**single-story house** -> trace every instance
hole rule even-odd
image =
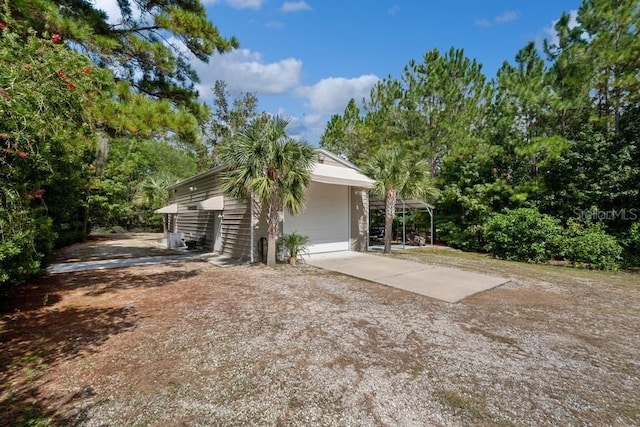
[[[170,187],[169,204],[155,212],[165,214],[169,242],[177,237],[198,242],[207,249],[213,252],[252,262],[266,259],[267,228],[265,218],[257,215],[254,204],[249,199],[237,200],[224,194],[220,187],[219,178],[226,168],[222,165],[188,178]],[[339,251],[366,251],[368,244],[369,209],[368,190],[374,186],[374,181],[361,173],[356,166],[334,154],[323,149],[317,149],[311,175],[311,183],[307,189],[305,209],[295,217],[285,211],[281,232],[286,235],[294,231],[310,237],[309,253],[317,253]]]

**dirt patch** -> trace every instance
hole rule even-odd
[[[640,423],[640,407],[637,392],[640,388],[639,288],[617,276],[607,283],[600,275],[576,277],[570,280],[524,279],[521,272],[508,285],[450,304],[305,266],[268,268],[262,266],[218,268],[205,263],[188,263],[55,275],[23,287],[12,303],[13,309],[0,318],[0,408],[3,426],[28,421],[54,425],[443,425],[635,425]]]
[[[80,262],[113,259],[123,259],[150,256],[166,255],[174,253],[159,242],[164,236],[162,233],[129,233],[127,234],[116,234],[90,235],[86,242],[72,245],[58,250],[54,255],[53,262],[57,263],[64,262]]]

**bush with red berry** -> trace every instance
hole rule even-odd
[[[82,55],[67,48],[58,33],[46,38],[38,38],[34,34],[25,38],[11,32],[10,27],[0,22],[0,113],[0,229],[0,292],[3,284],[18,283],[40,270],[41,262],[50,255],[56,234],[53,229],[61,231],[82,212],[87,189],[94,173],[88,169],[94,158],[96,136],[95,126],[102,116],[105,104],[112,98],[113,77],[108,71],[94,70],[90,61]]]

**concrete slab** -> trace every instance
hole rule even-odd
[[[216,255],[209,253],[201,253],[199,254],[182,254],[163,256],[157,256],[117,259],[97,260],[93,261],[73,262],[51,264],[45,271],[49,274],[66,273],[95,270],[101,270],[146,265],[183,262],[196,261],[208,262],[218,266],[224,267],[238,264],[238,261],[226,256]]]
[[[393,258],[386,256],[355,252],[336,252],[324,254],[314,254],[309,257],[307,264],[405,290],[437,299],[453,303],[457,302],[473,294],[493,288],[510,281],[504,278],[461,270]]]

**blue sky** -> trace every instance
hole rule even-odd
[[[504,60],[512,61],[517,51],[532,39],[541,45],[543,39],[553,37],[552,27],[563,11],[575,13],[581,2],[577,0],[456,0],[440,1],[416,0],[322,0],[204,0],[209,17],[224,36],[236,36],[240,42],[240,49],[224,55],[215,55],[208,64],[194,63],[202,81],[199,89],[204,100],[210,102],[212,94],[210,89],[216,79],[226,80],[232,92],[255,92],[260,99],[259,109],[275,114],[279,113],[291,118],[290,132],[313,144],[317,143],[329,117],[343,111],[349,99],[366,97],[376,81],[389,75],[399,76],[404,66],[412,59],[419,61],[427,51],[436,48],[446,52],[450,47],[463,48],[466,56],[479,60],[488,78],[493,78]],[[97,5],[109,13],[115,4],[115,0],[96,0]]]

